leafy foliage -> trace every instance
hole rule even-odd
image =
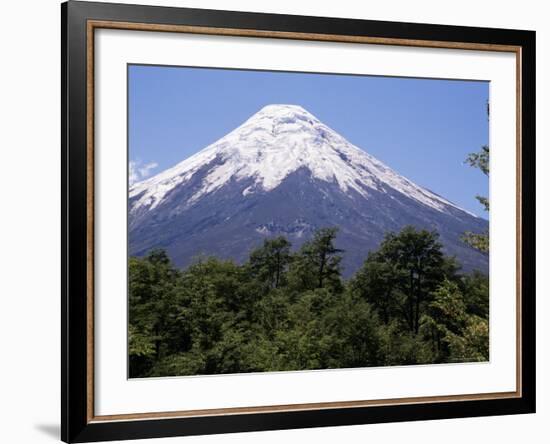
[[[484,145],[478,153],[470,153],[466,159],[466,163],[473,167],[480,169],[487,177],[489,174],[489,146]],[[472,247],[482,252],[487,253],[489,252],[489,231],[482,233],[477,233],[467,232],[462,236],[463,241]],[[477,195],[476,198],[487,212],[489,211],[489,199],[483,196]]]
[[[201,258],[185,270],[176,270],[163,250],[153,250],[145,258],[131,258],[129,264],[129,357],[131,377],[140,377],[359,367],[488,360],[488,279],[484,274],[459,275],[456,261],[443,255],[437,233],[406,227],[401,232],[387,234],[379,249],[370,253],[361,269],[347,282],[342,279],[340,265],[344,252],[335,246],[337,230],[333,228],[321,229],[297,251],[293,252],[289,241],[283,237],[265,240],[261,246],[250,253],[249,260],[241,265],[211,257]]]
[[[480,169],[485,175],[489,176],[489,146],[484,145],[479,152],[475,153],[470,153],[466,159],[466,163],[473,167]]]

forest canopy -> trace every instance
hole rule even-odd
[[[185,270],[175,268],[164,250],[153,250],[144,258],[129,258],[129,374],[130,378],[235,373],[484,361],[489,360],[489,282],[487,276],[479,272],[460,274],[460,265],[455,258],[445,256],[437,233],[406,226],[398,233],[388,233],[377,250],[368,253],[362,267],[348,281],[342,278],[340,263],[345,252],[336,247],[337,228],[321,228],[295,252],[286,237],[267,238],[261,246],[251,251],[248,260],[242,264],[213,257],[201,257]]]

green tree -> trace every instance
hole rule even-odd
[[[285,324],[275,331],[273,343],[277,350],[275,359],[271,361],[271,367],[280,370],[300,370],[311,369],[364,367],[377,365],[380,361],[380,341],[378,335],[378,319],[365,301],[358,299],[348,292],[336,295],[326,288],[318,288],[303,293],[293,304],[289,305]]]
[[[313,290],[319,288],[329,288],[335,291],[339,292],[343,289],[340,273],[340,266],[343,250],[336,248],[334,243],[339,228],[323,228],[316,231],[311,240],[303,244],[300,250],[293,259],[291,272],[293,278],[294,286],[301,290]]]
[[[490,171],[489,166],[489,145],[484,145],[479,152],[475,153],[470,153],[466,159],[466,163],[473,167],[480,169],[484,174],[488,176]]]
[[[466,304],[466,308],[468,313],[487,319],[489,318],[489,277],[486,275],[478,271],[474,271],[473,273],[462,276],[461,283],[461,290],[464,296],[464,300]]]
[[[359,295],[362,299],[371,303],[380,318],[384,324],[389,324],[390,320],[396,316],[399,306],[396,296],[401,275],[397,269],[398,265],[395,261],[390,261],[388,257],[384,257],[379,251],[374,252],[370,252],[362,268],[357,272],[355,276],[350,282],[350,287],[355,294]]]
[[[433,355],[430,362],[456,362],[479,361],[487,360],[489,356],[488,342],[488,320],[468,313],[465,299],[457,284],[446,279],[434,293],[434,298],[429,307],[428,312],[423,319],[422,328],[425,335],[431,342]]]
[[[438,362],[443,362],[449,357],[448,343],[447,339],[450,334],[459,335],[465,327],[467,317],[466,310],[466,306],[462,295],[456,283],[445,280],[433,294],[434,297],[428,308],[427,313],[423,319],[423,326],[425,334],[429,337],[434,355],[433,361]]]
[[[291,246],[290,241],[281,236],[274,239],[266,239],[261,247],[251,252],[249,262],[253,274],[270,288],[278,288],[286,283],[286,274],[291,258],[290,250]]]
[[[240,291],[246,280],[246,274],[242,268],[231,261],[224,261],[214,258],[208,258],[200,260],[189,267],[183,275],[183,284],[190,300],[188,322],[192,332],[192,343],[191,350],[198,362],[189,363],[198,368],[195,373],[213,374],[235,371],[239,368],[239,364],[235,362],[236,356],[229,351],[238,348],[240,342],[245,340],[240,323],[242,312],[248,303],[247,296]]]
[[[383,364],[382,343],[379,319],[375,311],[367,302],[350,291],[345,291],[342,295],[335,298],[334,303],[325,312],[322,317],[321,330],[329,333],[331,340],[328,344],[325,361],[327,368],[347,368],[377,366]]]
[[[489,360],[489,325],[488,320],[475,316],[468,316],[465,327],[460,335],[453,334],[449,334],[446,339],[449,344],[450,352],[450,362],[481,362]]]
[[[484,145],[478,153],[470,153],[466,159],[466,163],[475,168],[480,169],[484,175],[489,176],[489,146]],[[489,253],[489,232],[487,231],[484,233],[479,233],[467,232],[463,234],[463,239],[467,244],[476,249],[485,253]],[[476,198],[487,212],[489,211],[489,199],[483,196],[477,195]]]
[[[421,313],[426,304],[430,302],[431,293],[442,280],[450,268],[442,252],[442,245],[438,242],[438,233],[425,230],[418,230],[411,226],[406,226],[398,233],[387,233],[378,251],[369,255],[363,267],[358,273],[354,283],[355,288],[360,288],[363,295],[378,311],[383,320],[387,323],[391,314],[398,310],[403,317],[409,330],[417,335],[419,330]]]
[[[163,250],[152,250],[145,259],[130,258],[129,265],[129,344],[130,376],[136,376],[133,372],[140,376],[147,375],[152,368],[155,361],[162,358],[165,354],[170,352],[169,344],[175,341],[184,342],[189,340],[188,332],[185,328],[174,331],[170,328],[174,318],[173,306],[179,295],[178,280],[179,272],[173,268],[167,255]]]

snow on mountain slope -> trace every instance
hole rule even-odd
[[[388,187],[420,203],[440,212],[448,212],[449,207],[466,212],[447,200],[411,182],[348,141],[300,106],[292,105],[268,105],[262,109],[233,131],[204,149],[173,167],[149,179],[135,184],[130,188],[131,212],[152,210],[163,203],[172,190],[190,181],[198,171],[211,164],[199,187],[183,206],[190,207],[203,197],[221,188],[231,181],[253,180],[241,193],[245,197],[254,193],[271,191],[277,187],[291,174],[303,168],[310,171],[312,178],[336,184],[343,192],[351,193],[355,192],[367,199],[373,190],[386,193]]]

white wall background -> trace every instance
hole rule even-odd
[[[60,131],[59,0],[28,0],[23,2],[3,2],[0,34],[0,229],[0,441],[7,443],[33,443],[55,442],[59,436],[60,310]],[[537,234],[538,374],[538,413],[534,415],[343,427],[167,439],[149,442],[214,443],[344,442],[349,443],[380,442],[439,443],[490,442],[509,443],[523,441],[535,443],[548,443],[550,414],[550,350],[546,342],[550,331],[545,315],[550,307],[547,296],[550,290],[548,271],[550,262],[542,252],[550,247],[550,215],[550,203],[544,191],[550,189],[550,175],[543,173],[550,165],[550,154],[547,148],[550,138],[550,88],[546,80],[550,78],[550,13],[540,0],[507,1],[503,0],[444,2],[434,0],[363,2],[351,0],[281,0],[265,2],[250,0],[172,0],[126,1],[119,2],[295,14],[525,29],[537,30],[537,176],[538,194]]]

